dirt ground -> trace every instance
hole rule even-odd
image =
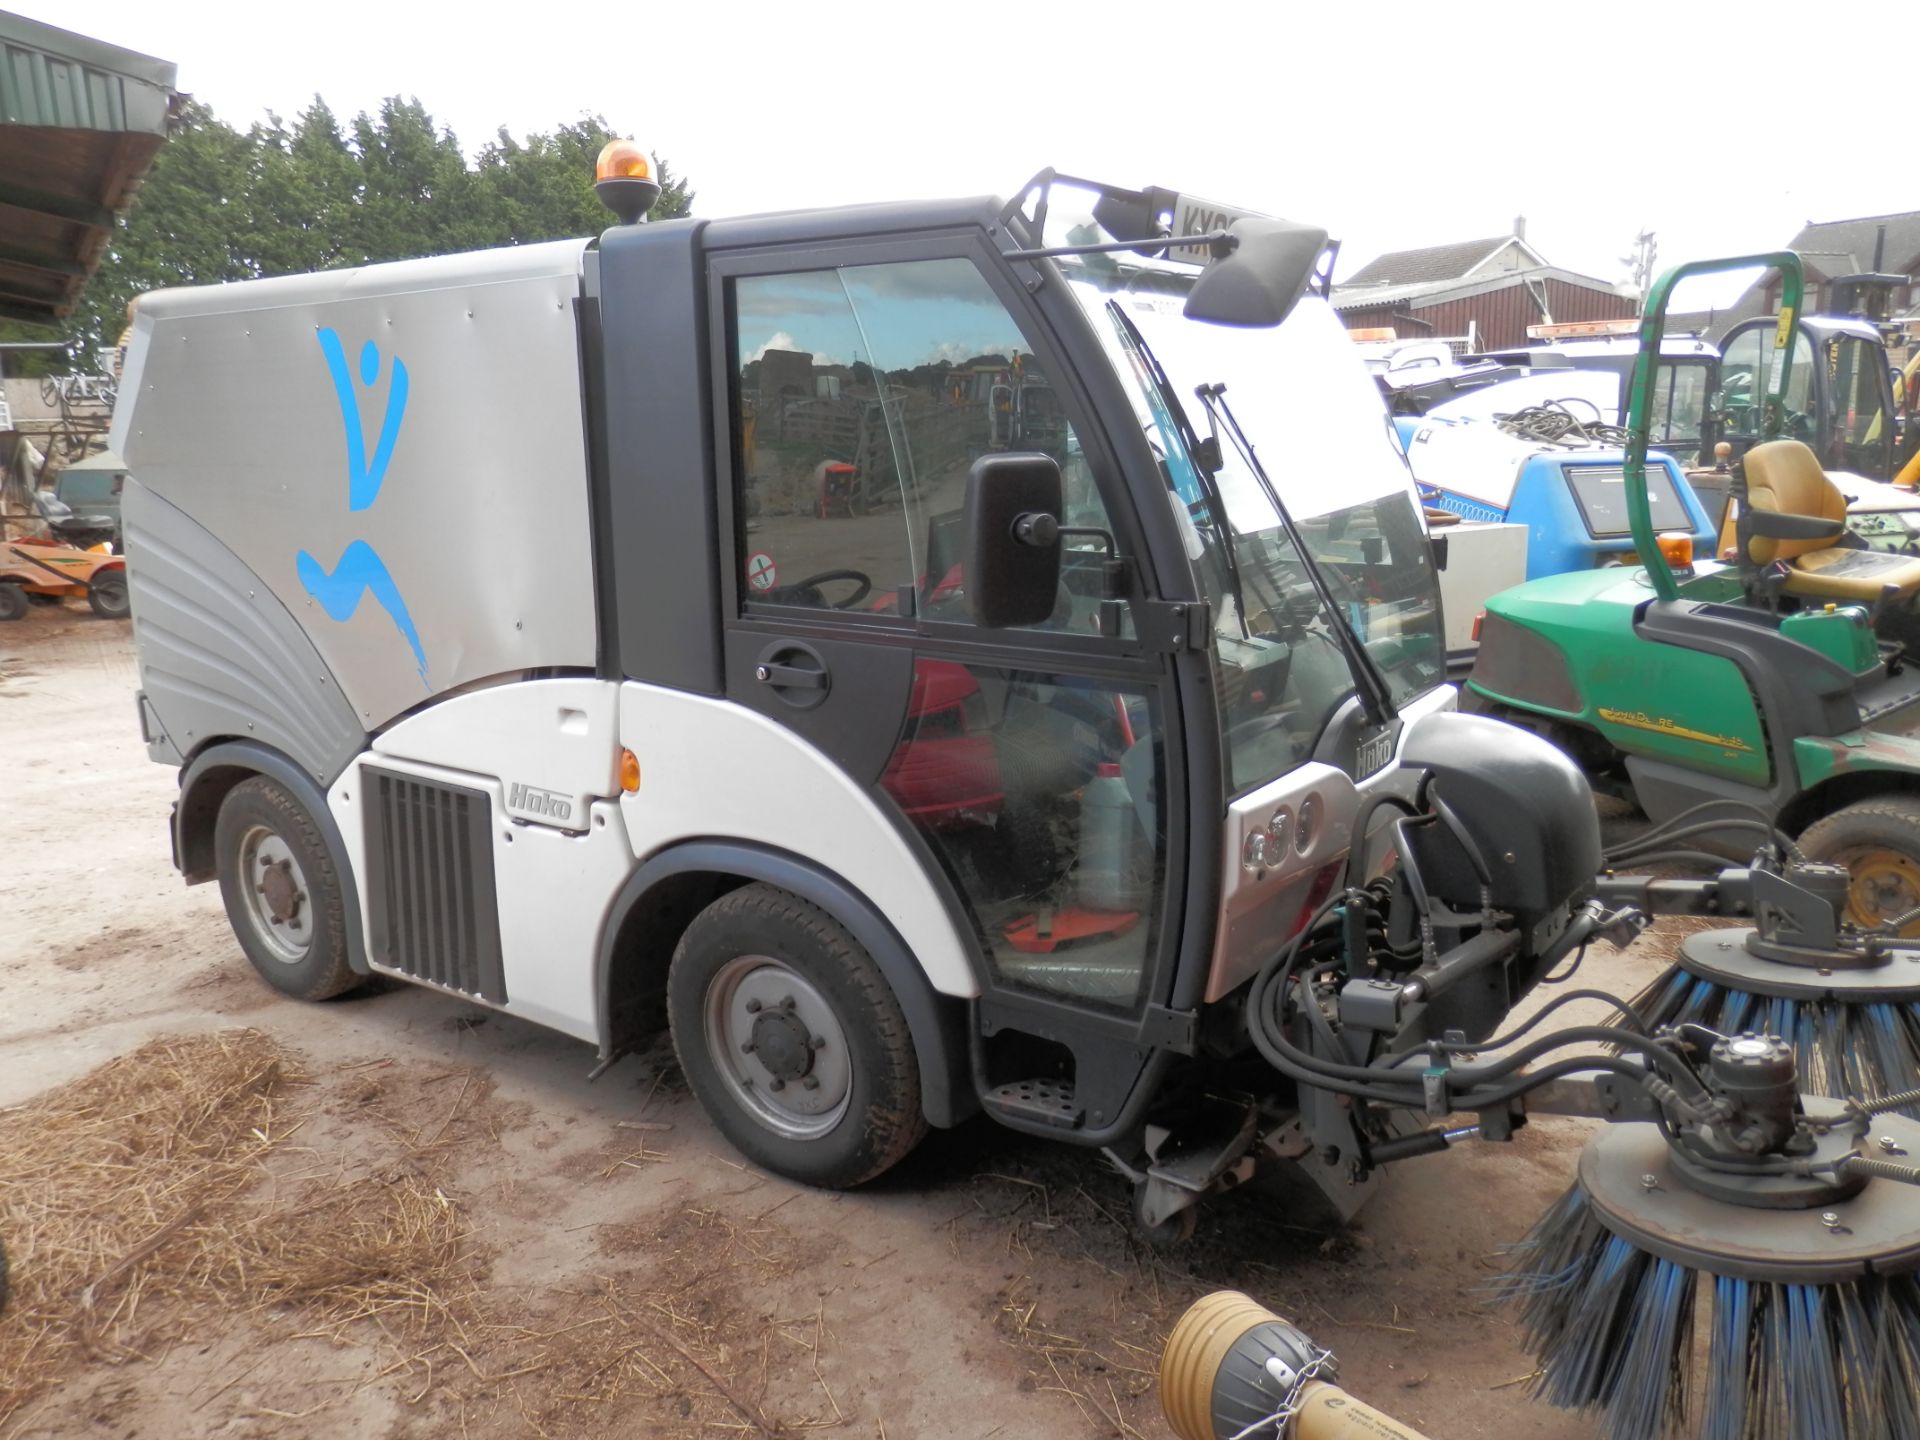
[[[1170,1255],[1141,1248],[1124,1225],[1128,1190],[1097,1155],[1016,1137],[981,1121],[933,1137],[894,1174],[854,1195],[811,1191],[749,1169],[728,1150],[685,1091],[664,1045],[588,1081],[595,1057],[584,1044],[440,995],[402,986],[314,1007],[283,1000],[254,979],[230,934],[216,886],[185,888],[170,867],[165,825],[175,772],[148,762],[138,738],[129,628],[69,606],[0,629],[0,897],[0,1197],[8,1180],[7,1136],[44,1094],[164,1036],[276,1055],[246,1134],[248,1187],[228,1208],[257,1256],[302,1237],[324,1251],[341,1224],[371,1245],[430,1238],[432,1274],[384,1273],[353,1294],[383,1296],[354,1307],[229,1270],[168,1290],[161,1282],[181,1232],[118,1235],[123,1251],[82,1292],[88,1307],[139,1267],[147,1296],[77,1335],[49,1383],[9,1393],[4,1376],[41,1359],[18,1297],[36,1261],[35,1235],[10,1234],[17,1303],[0,1321],[0,1440],[41,1436],[681,1434],[793,1436],[817,1430],[879,1440],[1167,1436],[1152,1384],[1160,1342],[1185,1305],[1214,1287],[1240,1287],[1299,1322],[1338,1354],[1347,1387],[1439,1440],[1592,1437],[1595,1424],[1530,1403],[1514,1329],[1481,1290],[1507,1244],[1563,1189],[1584,1130],[1577,1122],[1541,1120],[1509,1146],[1470,1145],[1396,1168],[1354,1224],[1336,1234],[1299,1225],[1271,1199],[1249,1192],[1206,1207],[1194,1243]],[[1588,981],[1629,992],[1659,968],[1652,937],[1637,955],[1588,959]]]

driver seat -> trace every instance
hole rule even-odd
[[[1790,569],[1782,589],[1788,594],[1812,600],[1876,603],[1890,586],[1903,601],[1920,592],[1920,559],[1845,545],[1848,498],[1828,478],[1811,449],[1799,440],[1779,439],[1751,447],[1744,457],[1746,499],[1736,524],[1740,559],[1759,569],[1781,561]]]

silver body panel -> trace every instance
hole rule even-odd
[[[365,745],[366,734],[310,640],[280,599],[207,529],[130,477],[122,496],[137,653],[143,689],[149,754],[155,760],[176,765],[210,739],[232,736],[260,741],[287,756],[325,787]]]
[[[1421,775],[1402,766],[1395,760],[1357,784],[1344,772],[1312,760],[1228,804],[1223,836],[1222,891],[1205,1001],[1213,1004],[1250,979],[1297,929],[1323,868],[1345,862],[1356,840],[1354,829],[1363,805],[1375,795],[1392,794],[1411,801]],[[1457,689],[1442,684],[1409,701],[1402,710],[1398,745],[1422,717],[1457,709]],[[1380,872],[1381,830],[1370,824],[1359,871],[1368,878]],[[1257,861],[1249,852],[1249,841],[1258,833],[1269,839]],[[1303,827],[1302,811],[1312,817]]]
[[[140,300],[112,440],[140,484],[196,522],[247,567],[298,620],[365,729],[374,729],[440,693],[538,668],[593,666],[597,649],[576,300],[584,241],[576,240],[216,287],[160,292]],[[130,542],[136,596],[140,559]]]

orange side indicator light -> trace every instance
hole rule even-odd
[[[637,756],[629,749],[623,748],[620,753],[619,768],[620,785],[623,792],[631,794],[638,791],[641,784],[641,767]]]
[[[1480,642],[1482,633],[1483,624],[1486,617],[1486,611],[1481,611],[1476,613],[1471,625],[1471,638],[1476,643]]]
[[[1658,549],[1669,566],[1676,571],[1690,571],[1693,563],[1693,544],[1691,535],[1683,533],[1669,533],[1657,536]]]

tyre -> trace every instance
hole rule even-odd
[[[126,619],[130,614],[130,597],[124,570],[116,570],[99,576],[89,584],[87,600],[95,615],[108,619]]]
[[[278,783],[262,775],[237,784],[224,798],[215,823],[216,864],[221,891],[232,928],[257,972],[273,987],[299,1000],[322,1000],[344,993],[361,983],[348,961],[345,917],[337,871],[320,830],[304,806]]]
[[[1850,804],[1806,828],[1798,842],[1810,859],[1846,866],[1852,875],[1846,918],[1858,926],[1871,927],[1920,908],[1920,796],[1892,795]],[[1919,919],[1902,928],[1905,936],[1920,934]]]
[[[30,602],[26,591],[17,584],[11,583],[0,583],[0,621],[16,621],[21,619],[28,613]]]
[[[809,1185],[848,1188],[878,1176],[908,1154],[925,1132],[914,1046],[898,1001],[870,956],[838,923],[817,907],[769,884],[752,884],[727,894],[699,914],[683,934],[670,966],[667,993],[671,1037],[688,1082],[714,1124],[741,1153],[768,1170]]]

